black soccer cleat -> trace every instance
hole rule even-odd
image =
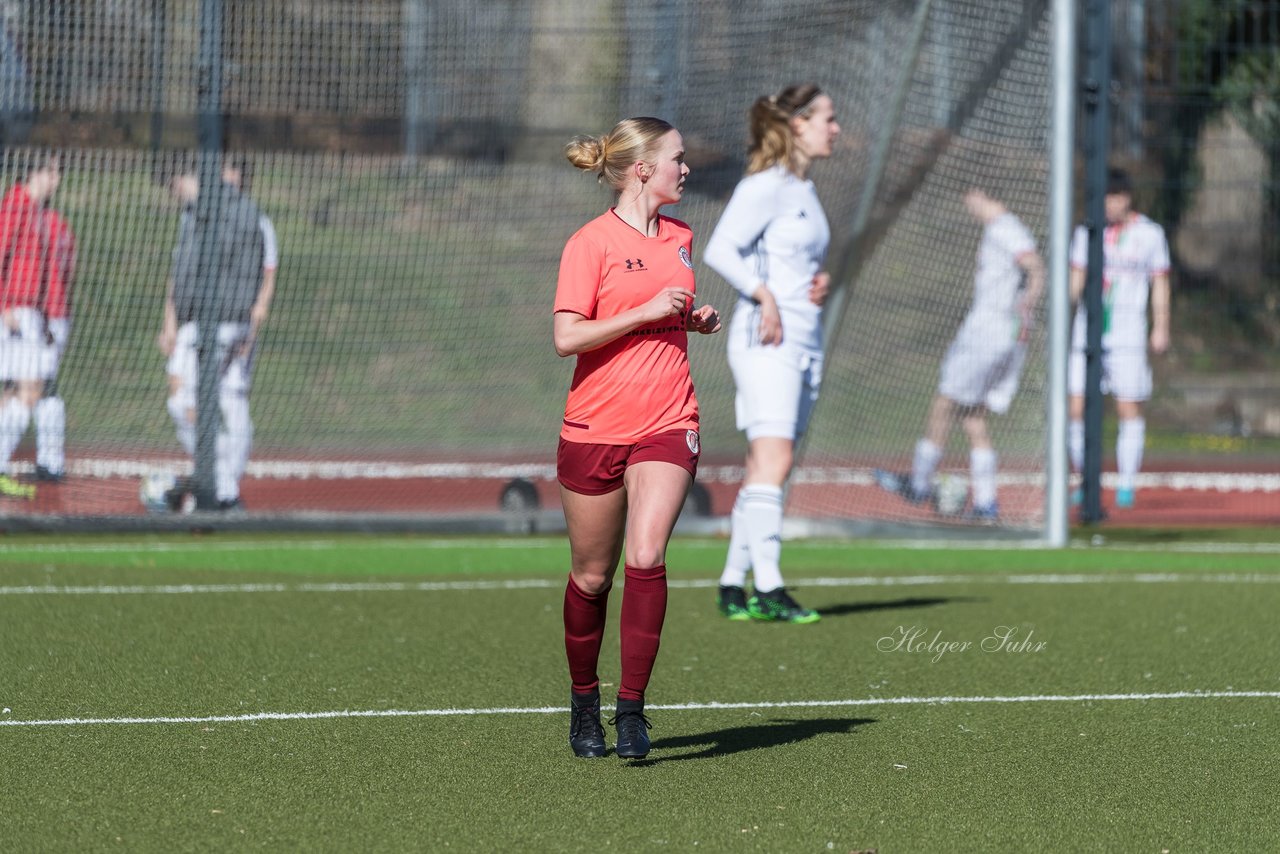
[[[614,718],[609,719],[609,725],[615,725],[617,729],[615,752],[620,758],[631,759],[644,759],[650,751],[650,740],[647,730],[652,726],[643,713],[644,704],[642,700],[630,700],[618,699]]]
[[[913,504],[920,504],[928,502],[936,504],[936,493],[932,490],[922,492],[918,491],[913,487],[910,474],[898,473],[880,469],[874,469],[874,477],[878,486],[884,490],[899,496]]]
[[[747,607],[747,601],[744,589],[741,587],[720,585],[718,589],[717,600],[717,606],[719,611],[723,616],[732,621],[749,621],[751,617]]]
[[[599,691],[588,694],[571,693],[571,723],[569,737],[569,743],[576,756],[583,758],[596,758],[603,757],[606,751],[604,730],[600,717]]]
[[[163,496],[166,507],[172,512],[178,513],[183,511],[188,498],[191,494],[193,487],[191,479],[186,477],[180,477],[175,480],[173,487],[165,491]]]
[[[817,611],[802,607],[785,589],[780,587],[772,591],[758,592],[750,598],[747,605],[750,616],[754,619],[799,624],[813,623],[820,621],[820,615]]]
[[[60,471],[56,472],[42,465],[35,466],[34,478],[37,482],[54,483],[62,483],[65,479],[65,474]]]

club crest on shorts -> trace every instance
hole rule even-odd
[[[680,246],[678,252],[680,259],[688,269],[693,269],[693,265],[691,259],[688,249],[684,246]]]
[[[693,430],[688,430],[686,433],[686,444],[692,454],[697,455],[699,452],[699,435],[697,431]]]

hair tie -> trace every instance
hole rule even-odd
[[[819,96],[823,94],[822,90],[817,90],[810,99],[792,112],[791,118],[801,117],[813,104]]]

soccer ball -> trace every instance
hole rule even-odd
[[[969,486],[967,478],[960,475],[948,474],[942,474],[936,484],[937,510],[940,515],[947,516],[957,516],[963,511],[968,499]]]
[[[177,486],[177,478],[170,472],[150,472],[143,477],[140,485],[139,494],[140,500],[144,508],[150,513],[163,513],[175,509],[169,503],[169,493]]]

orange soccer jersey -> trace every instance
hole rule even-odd
[[[627,445],[669,429],[697,430],[698,410],[688,360],[684,315],[645,325],[597,349],[579,354],[567,401],[561,437],[574,443]],[[691,257],[692,231],[684,222],[660,216],[657,236],[649,238],[635,230],[610,210],[581,228],[567,243],[561,261],[554,312],[570,311],[591,319],[610,317],[649,301],[663,288],[674,286],[696,291]]]

